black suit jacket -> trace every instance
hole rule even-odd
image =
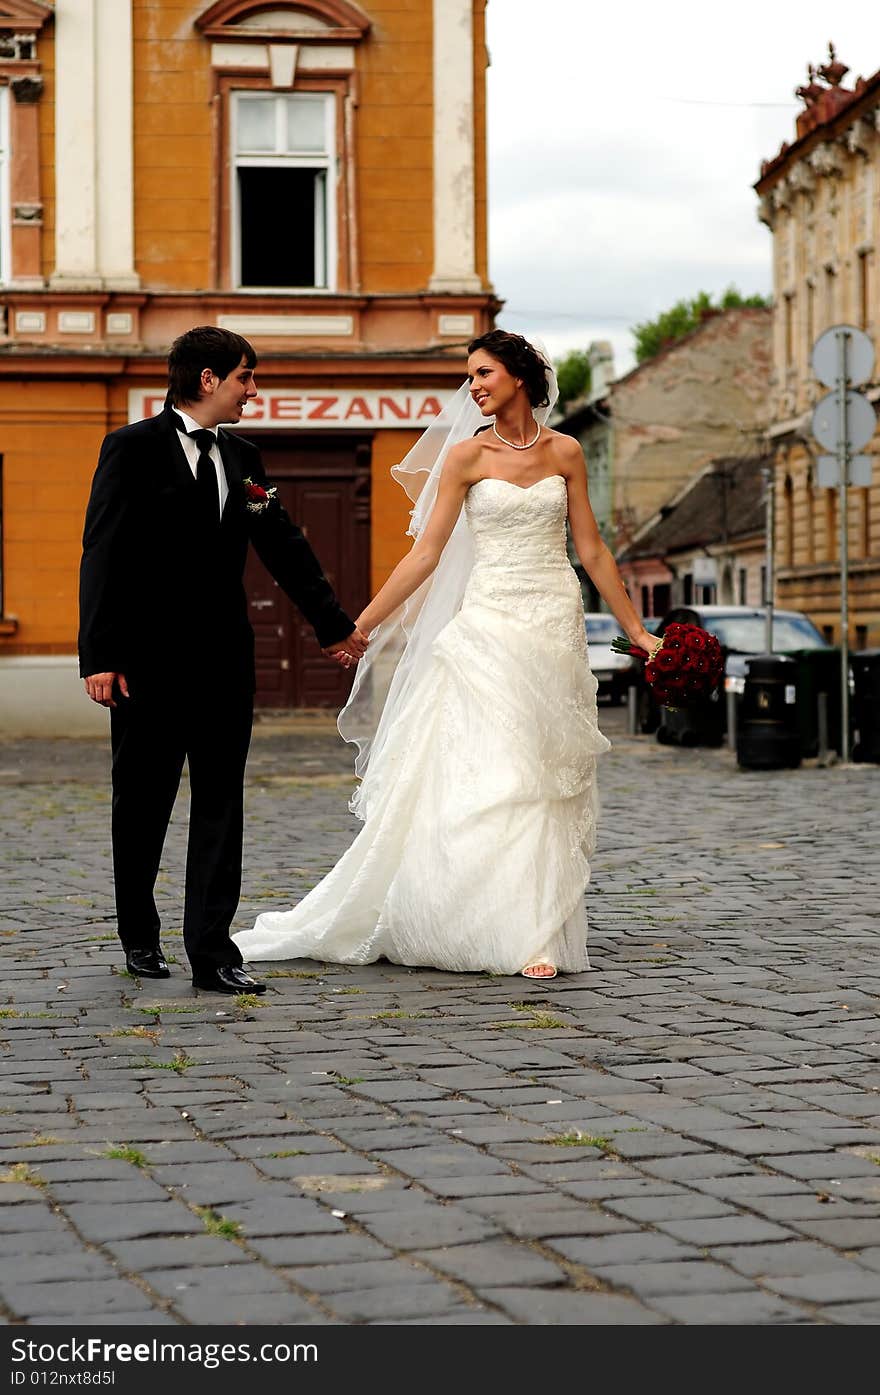
[[[311,623],[322,648],[348,637],[355,625],[339,605],[311,547],[276,499],[262,514],[246,509],[244,478],[267,484],[258,449],[249,442],[220,430],[219,443],[229,491],[219,527],[207,525],[199,509],[198,486],[179,440],[172,411],[167,406],[161,415],[114,430],[104,439],[86,513],[80,580],[80,673],[85,676],[101,672],[119,672],[144,685],[207,667],[232,681],[254,685],[253,634],[248,618],[243,576],[249,540],[276,581]]]

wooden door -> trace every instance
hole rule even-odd
[[[370,442],[342,437],[300,439],[274,438],[260,442],[266,470],[292,520],[303,530],[342,606],[354,620],[369,598]],[[354,673],[324,658],[310,625],[273,580],[251,547],[245,575],[250,617],[256,639],[257,706],[261,708],[342,707],[348,695]]]

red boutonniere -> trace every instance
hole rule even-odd
[[[276,498],[278,489],[274,486],[264,486],[253,481],[249,476],[242,480],[245,496],[245,506],[248,512],[255,513],[263,513]]]

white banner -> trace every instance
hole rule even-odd
[[[352,429],[423,428],[438,414],[455,393],[453,389],[442,388],[406,390],[402,389],[345,388],[333,391],[310,388],[299,390],[270,388],[262,392],[249,403],[240,422],[249,429]],[[155,388],[129,390],[129,422],[160,414],[165,402],[165,388]]]

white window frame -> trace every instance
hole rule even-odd
[[[9,285],[12,271],[11,261],[12,215],[10,199],[10,169],[11,161],[10,134],[10,87],[4,84],[0,89],[0,284]]]
[[[263,294],[267,293],[325,295],[337,290],[337,264],[338,258],[336,177],[337,167],[336,144],[336,104],[334,94],[323,92],[281,93],[256,89],[233,93],[230,133],[230,161],[232,184],[230,204],[232,221],[230,245],[233,281],[236,290],[243,294]],[[324,171],[324,181],[317,181],[317,189],[323,188],[323,199],[315,197],[316,282],[323,279],[323,284],[247,286],[241,284],[241,207],[238,176],[239,168],[256,168],[298,168]],[[286,101],[291,96],[324,105],[324,153],[306,152],[299,154],[277,153],[238,155],[239,108],[241,103],[256,99],[274,98],[276,103],[276,138],[279,151],[285,143]]]

